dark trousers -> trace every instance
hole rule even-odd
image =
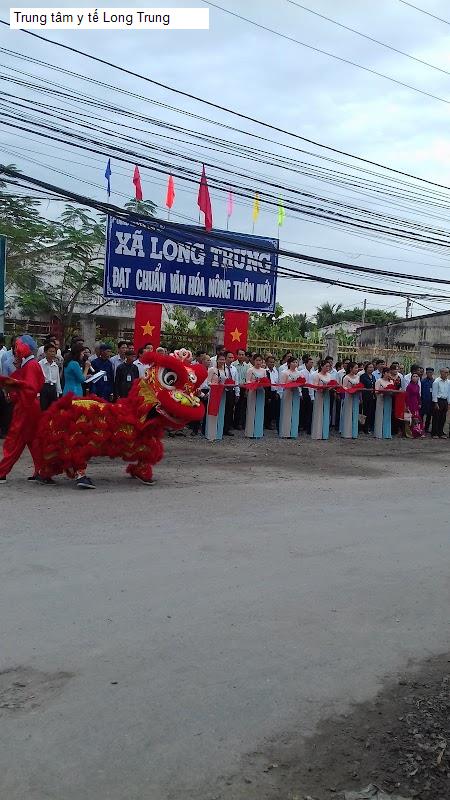
[[[187,427],[191,429],[193,433],[198,434],[201,428],[202,435],[206,434],[205,433],[206,421],[207,412],[208,396],[203,395],[199,398],[204,407],[204,415],[202,420],[189,423]]]
[[[7,401],[4,392],[0,389],[0,432],[2,435],[6,435],[10,427],[13,410],[13,404]]]
[[[368,434],[370,432],[374,430],[374,426],[376,405],[376,401],[374,395],[369,392],[363,392],[362,405],[363,414],[367,417],[366,418],[363,428],[364,433]]]
[[[340,396],[336,392],[334,401],[335,405],[335,421],[334,425],[336,430],[339,431],[340,425],[341,402],[341,400]]]
[[[433,408],[432,427],[432,436],[442,436],[446,419],[448,407],[448,401],[444,399],[440,398],[437,402],[438,402],[438,408]]]
[[[245,427],[246,417],[247,393],[246,390],[241,388],[239,398],[237,398],[234,409],[234,428],[238,429],[242,429]]]
[[[225,403],[224,426],[224,433],[229,433],[233,426],[235,405],[235,393],[234,389],[225,389]]]
[[[422,408],[421,410],[421,414],[423,421],[424,428],[425,432],[429,432],[433,414],[432,413],[432,409],[426,409]]]
[[[272,428],[274,422],[278,426],[279,422],[280,408],[280,398],[277,392],[267,388],[265,399],[265,413],[264,424],[265,428],[270,429]]]
[[[41,391],[40,396],[40,402],[41,410],[45,411],[49,408],[51,404],[57,400],[57,390],[54,384],[45,383]]]
[[[300,411],[300,426],[306,433],[311,434],[311,429],[313,406],[313,402],[309,393],[309,389],[302,389],[302,397]]]

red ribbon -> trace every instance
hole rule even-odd
[[[220,404],[223,393],[227,386],[236,386],[232,379],[226,379],[224,383],[210,385],[210,390],[207,413],[210,416],[216,417],[219,412]]]

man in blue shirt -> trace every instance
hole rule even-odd
[[[14,336],[11,338],[10,349],[2,353],[0,365],[0,374],[9,377],[17,368],[14,362],[14,348],[16,337]]]
[[[91,365],[95,372],[104,371],[106,374],[98,380],[89,384],[91,394],[95,394],[99,397],[108,402],[112,402],[114,398],[114,367],[110,360],[112,352],[112,347],[108,344],[102,344],[99,349],[99,357],[91,361]]]
[[[434,378],[434,368],[426,368],[426,375],[421,382],[421,414],[423,421],[425,432],[429,432],[433,411],[433,406],[432,393]]]

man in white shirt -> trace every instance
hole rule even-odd
[[[142,363],[140,359],[140,358],[143,354],[145,352],[145,348],[141,347],[138,351],[138,355],[137,359],[133,362],[138,368],[139,374],[139,378],[143,378],[145,376],[146,368],[147,370],[147,365]]]
[[[443,367],[440,371],[440,377],[434,381],[432,391],[433,412],[432,425],[432,438],[447,438],[447,436],[443,433],[447,415],[449,395],[450,391],[449,370]]]
[[[233,364],[234,354],[232,351],[225,351],[225,371],[226,379],[234,381],[234,388],[225,388],[225,404],[224,427],[223,434],[229,436],[233,436],[231,429],[233,425],[235,402],[240,393],[238,374],[236,368]]]
[[[45,358],[38,362],[42,370],[45,379],[45,383],[40,393],[40,404],[42,412],[47,410],[53,402],[61,396],[62,392],[60,377],[60,371],[59,366],[56,360],[56,347],[52,342],[48,342],[44,347]]]
[[[222,345],[218,345],[220,346],[216,346],[216,355],[211,358],[211,362],[210,366],[216,368],[217,366],[217,356],[220,355],[225,355],[226,353],[226,348]]]
[[[265,405],[265,427],[268,429],[274,429],[278,425],[280,409],[280,397],[279,390],[272,387],[279,383],[279,373],[275,365],[275,359],[273,355],[269,354],[265,358],[266,364],[266,373],[271,382],[271,388],[266,390]]]
[[[381,378],[382,376],[382,369],[386,366],[386,362],[382,359],[377,359],[375,362],[375,369],[373,373],[373,377],[377,380]]]
[[[129,345],[126,341],[123,340],[118,342],[117,349],[117,354],[110,359],[111,363],[112,363],[114,372],[114,377],[118,367],[126,362],[126,353],[128,349]]]
[[[234,418],[234,428],[238,430],[243,430],[245,426],[246,412],[246,406],[247,398],[245,390],[240,389],[240,392],[235,405]],[[239,348],[236,353],[236,359],[232,365],[236,370],[237,374],[237,381],[239,385],[246,383],[248,366],[249,365],[245,349]]]
[[[314,389],[302,388],[302,397],[300,413],[300,428],[310,435],[311,432],[311,428],[314,394]],[[314,362],[310,355],[304,358],[304,366],[300,373],[307,383],[311,383],[312,379],[312,373]]]

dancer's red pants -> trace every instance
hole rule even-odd
[[[40,409],[39,402],[36,398],[31,404],[27,403],[26,405],[19,401],[15,405],[11,424],[7,435],[3,444],[3,458],[0,462],[0,477],[6,477],[20,457],[25,447],[28,447],[33,460],[35,473],[37,473],[39,468],[39,453],[35,441],[36,430],[40,414]]]

